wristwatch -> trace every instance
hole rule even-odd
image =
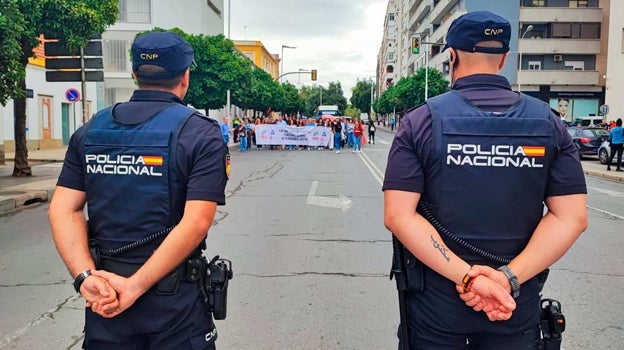
[[[499,266],[498,270],[503,272],[509,280],[512,290],[511,294],[514,299],[518,297],[520,294],[520,284],[517,277],[510,269],[507,265],[504,265],[500,267]]]
[[[88,269],[77,275],[73,283],[75,291],[80,294],[80,288],[82,284],[87,277],[91,275],[91,271],[92,270]]]

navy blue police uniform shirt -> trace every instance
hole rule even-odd
[[[187,189],[186,200],[197,200],[212,201],[220,205],[225,205],[225,187],[227,182],[225,158],[228,152],[227,146],[223,142],[220,127],[216,121],[203,116],[198,113],[190,117],[188,121],[179,134],[177,156],[177,162],[178,168],[183,177],[187,179]],[[114,117],[121,122],[128,123],[136,123],[144,121],[157,114],[164,108],[173,103],[179,103],[184,105],[183,101],[170,92],[147,90],[135,90],[129,102],[118,105],[115,109]],[[85,192],[84,147],[84,141],[87,129],[81,126],[71,137],[62,170],[56,185]]]
[[[407,113],[401,121],[401,126],[396,135],[389,153],[385,176],[382,190],[398,190],[419,193],[423,193],[427,179],[432,174],[427,170],[431,163],[432,137],[432,120],[428,106],[424,104]],[[586,187],[584,175],[578,157],[576,148],[560,119],[553,113],[556,129],[556,136],[559,152],[550,169],[546,193],[546,197],[553,196],[586,193]],[[519,96],[516,92],[512,91],[509,83],[505,77],[499,75],[483,74],[475,74],[458,79],[453,86],[453,90],[467,98],[477,107],[483,110],[493,112],[504,112],[518,100]]]

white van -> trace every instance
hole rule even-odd
[[[580,123],[580,126],[598,126],[598,125],[603,123],[603,117],[601,116],[582,116],[580,117],[575,117],[572,123],[571,122],[571,126],[578,126]]]

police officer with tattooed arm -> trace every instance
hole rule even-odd
[[[137,37],[132,45],[132,68],[138,87],[128,102],[116,104],[99,112],[72,136],[50,207],[49,216],[55,244],[74,281],[74,287],[86,300],[84,349],[214,349],[217,335],[206,294],[206,260],[202,255],[208,230],[212,224],[217,205],[225,205],[227,147],[223,141],[218,123],[187,107],[182,101],[189,86],[190,68],[194,61],[194,53],[188,42],[173,32],[150,32]],[[88,222],[83,212],[87,204]]]
[[[400,329],[400,347],[408,341],[410,349],[536,349],[539,341],[540,303],[538,275],[562,257],[587,226],[585,180],[576,150],[561,121],[546,103],[513,91],[505,77],[498,75],[508,57],[511,26],[504,18],[487,11],[465,13],[452,23],[446,36],[446,48],[450,55],[452,90],[430,99],[408,112],[402,122],[390,150],[384,182],[384,220],[387,227],[404,247],[408,282],[404,296],[406,333]],[[409,275],[417,271],[415,280]],[[544,203],[549,210],[544,214]]]

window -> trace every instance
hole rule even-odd
[[[576,71],[580,71],[584,70],[584,65],[585,65],[584,61],[565,61],[564,66],[566,66],[566,68],[571,67],[571,69]]]
[[[528,70],[541,70],[541,61],[528,61]]]
[[[388,16],[388,20],[390,21],[394,21],[394,13],[389,13]]]
[[[572,8],[584,8],[588,7],[588,0],[569,0],[569,7]]]
[[[524,0],[523,2],[523,6],[528,7],[544,7],[545,5],[545,0]]]
[[[104,68],[106,71],[119,72],[124,72],[129,71],[130,63],[128,56],[129,45],[126,40],[108,40],[103,40],[103,52]]]
[[[394,59],[394,52],[392,52],[388,54],[388,59],[389,61],[393,61]]]
[[[552,23],[551,28],[552,38],[560,38],[583,39],[600,39],[600,23]]]
[[[118,0],[118,7],[119,11],[118,16],[118,22],[139,23],[151,23],[151,11],[150,0]]]

